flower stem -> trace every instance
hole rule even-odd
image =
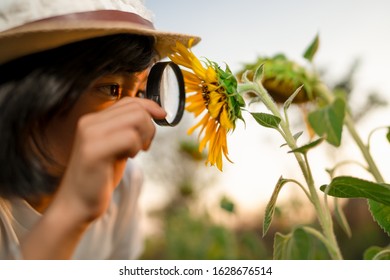
[[[313,203],[312,200],[311,196],[310,194],[302,184],[298,181],[294,179],[283,179],[287,182],[291,182],[294,183],[300,187],[301,189],[305,194],[311,203]]]
[[[313,228],[305,226],[303,228],[307,233],[311,234],[321,241],[322,241],[325,246],[328,250],[328,251],[333,258],[334,259],[339,259],[338,257],[339,251],[334,247],[332,243],[319,232]]]
[[[370,149],[370,147],[371,139],[374,133],[379,130],[385,129],[389,129],[389,127],[385,126],[381,126],[383,127],[378,127],[372,130],[369,135],[368,138],[367,143],[367,147],[369,151]]]
[[[344,165],[350,164],[354,164],[357,165],[363,169],[367,172],[370,172],[370,170],[365,166],[361,163],[353,160],[346,160],[336,163],[333,168],[329,169],[327,169],[327,171],[329,174],[331,179],[332,179],[336,176],[334,175],[337,169]]]
[[[310,195],[310,199],[316,211],[318,219],[323,230],[324,235],[327,240],[327,245],[328,251],[332,259],[343,259],[333,231],[333,225],[329,208],[322,205],[316,190],[314,181],[306,155],[304,157],[301,153],[295,152],[294,154],[308,186]],[[290,148],[293,150],[297,148],[296,140],[295,140],[288,124],[280,113],[278,108],[273,100],[261,83],[262,82],[250,82],[246,82],[238,85],[238,91],[241,95],[246,92],[254,92],[273,114],[281,119],[280,126],[282,133],[281,134]]]
[[[382,183],[385,181],[384,180],[377,166],[370,153],[368,148],[363,142],[357,132],[351,117],[349,113],[348,112],[345,118],[345,123],[347,127],[349,132],[355,141],[364,157],[369,167],[369,170],[375,179],[378,183]]]

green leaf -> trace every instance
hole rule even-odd
[[[297,228],[292,232],[286,235],[276,233],[274,241],[274,260],[305,260],[326,259],[330,258],[325,245],[314,236],[305,231],[303,228]]]
[[[303,85],[300,86],[300,87],[296,89],[294,93],[286,100],[283,107],[284,107],[284,111],[286,112],[296,96],[301,90],[303,87]]]
[[[305,154],[311,149],[315,147],[321,143],[323,142],[324,138],[320,138],[307,144],[303,146],[297,148],[290,151],[288,152],[291,153],[297,152],[300,153]]]
[[[368,198],[369,200],[370,211],[374,219],[385,232],[390,236],[390,185],[383,183],[376,183],[352,177],[336,177],[331,182],[328,189],[328,195],[347,198]],[[325,185],[320,188],[323,192],[328,187]]]
[[[385,232],[390,236],[390,206],[382,204],[373,200],[369,200],[369,205],[370,211],[374,219]]]
[[[301,132],[297,132],[297,133],[293,135],[293,138],[297,141],[299,137],[303,134],[303,131],[299,131]]]
[[[390,143],[390,126],[388,129],[388,133],[387,131],[386,137],[389,143]]]
[[[299,137],[303,134],[303,131],[301,131],[293,135],[293,137],[295,140],[296,141],[297,141]],[[288,143],[285,143],[280,146],[281,147],[288,145]]]
[[[309,114],[308,119],[311,126],[317,135],[322,136],[326,136],[327,142],[337,147],[341,144],[342,129],[345,115],[345,101],[340,98],[336,98],[333,103],[323,108],[315,110]]]
[[[268,231],[269,228],[272,221],[275,210],[275,206],[277,199],[279,193],[281,189],[286,182],[282,177],[280,177],[275,187],[269,202],[268,203],[266,207],[265,214],[263,222],[263,237],[265,236]]]
[[[251,113],[251,114],[257,122],[261,125],[265,127],[277,129],[278,128],[281,121],[282,120],[278,117],[270,114],[264,113]]]
[[[328,191],[328,195],[344,198],[366,198],[371,199],[377,202],[390,206],[390,185],[382,183],[376,183],[364,180],[357,178],[345,176],[341,176],[333,179],[327,189],[327,185],[323,185],[320,189],[325,192],[326,188]]]
[[[316,36],[304,53],[303,56],[305,58],[311,62],[312,62],[313,58],[317,51],[319,46],[319,35],[317,34]]]
[[[235,207],[235,205],[233,201],[225,196],[223,196],[220,201],[220,207],[226,211],[230,213],[234,213]]]
[[[384,248],[377,246],[372,246],[365,250],[363,258],[365,260],[372,260],[377,259],[386,260],[390,260],[390,253],[389,248]]]
[[[275,235],[274,242],[273,255],[273,259],[275,260],[279,260],[288,259],[289,254],[290,255],[288,251],[288,245],[291,239],[292,233],[285,235],[282,234],[277,232]]]

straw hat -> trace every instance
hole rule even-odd
[[[151,12],[145,8],[142,0],[0,0],[0,64],[22,56],[46,50],[70,43],[96,37],[121,33],[127,33],[153,36],[156,40],[155,47],[161,58],[165,56],[171,52],[171,48],[178,41],[186,45],[190,39],[194,37],[194,45],[200,41],[199,37],[183,34],[160,31],[154,28]]]

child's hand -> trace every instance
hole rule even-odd
[[[149,100],[136,98],[124,98],[105,110],[83,116],[79,121],[69,163],[58,192],[57,198],[66,202],[69,206],[69,211],[73,211],[77,218],[89,222],[102,214],[107,208],[111,199],[112,192],[119,182],[123,174],[126,162],[128,157],[134,157],[140,150],[147,150],[150,146],[155,133],[155,126],[151,118],[165,118],[166,112],[154,102]]]

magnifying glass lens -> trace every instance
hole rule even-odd
[[[179,109],[180,99],[180,95],[179,84],[175,73],[172,67],[168,65],[164,70],[162,76],[160,87],[160,99],[162,108],[167,112],[166,120],[168,123],[172,123],[178,113]]]
[[[166,118],[162,120],[154,119],[157,124],[164,126],[174,126],[179,123],[183,115],[185,104],[185,99],[184,80],[180,69],[174,62],[159,62],[154,65],[150,71],[147,83],[146,96],[147,98],[156,101],[167,113]]]

